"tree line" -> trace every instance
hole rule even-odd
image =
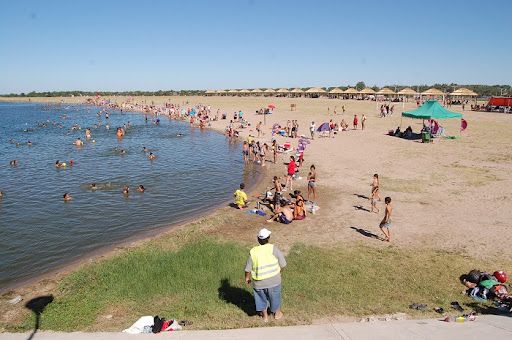
[[[34,91],[27,93],[12,93],[0,95],[6,97],[77,97],[81,96],[85,97],[98,96],[171,96],[182,95],[187,96],[204,95],[206,90],[160,90],[158,91],[52,91],[38,92]],[[420,93],[432,87],[440,90],[445,93],[450,93],[461,87],[467,88],[479,94],[480,97],[501,96],[512,96],[512,85],[463,85],[452,83],[451,84],[417,85],[403,86],[405,85],[389,85],[381,87],[375,86],[370,87],[374,90],[377,91],[384,87],[389,88],[394,91],[397,92],[407,87],[410,87]],[[360,81],[354,86],[357,90],[361,90],[367,86],[364,82]],[[352,86],[338,86],[339,89],[345,90]],[[324,89],[328,91],[335,87],[325,87]],[[304,91],[309,88],[303,88]]]

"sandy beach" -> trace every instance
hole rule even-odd
[[[299,134],[309,136],[309,125],[313,120],[317,126],[332,119],[339,123],[343,118],[350,126],[350,131],[340,132],[333,138],[317,138],[308,146],[305,156],[305,165],[300,174],[303,179],[296,182],[294,186],[305,192],[307,170],[310,164],[315,164],[319,178],[319,198],[320,212],[313,217],[290,227],[280,225],[280,235],[287,244],[303,239],[307,233],[309,240],[319,244],[364,242],[382,246],[380,242],[366,239],[352,228],[364,229],[379,234],[378,224],[382,216],[367,212],[370,203],[361,196],[369,196],[372,175],[377,172],[381,179],[381,196],[391,196],[395,205],[394,246],[420,248],[425,247],[478,256],[507,256],[510,252],[508,245],[511,239],[508,221],[512,218],[512,212],[507,208],[510,197],[506,190],[511,180],[508,174],[512,167],[512,151],[506,148],[512,140],[510,116],[504,114],[467,111],[463,112],[469,126],[458,140],[436,139],[433,145],[386,136],[387,131],[401,125],[403,130],[410,125],[415,132],[420,132],[422,121],[401,117],[401,112],[416,108],[416,102],[394,103],[395,114],[381,119],[377,102],[318,98],[234,97],[209,97],[135,97],[134,102],[159,105],[169,101],[189,108],[199,103],[212,106],[212,112],[226,112],[229,119],[212,122],[212,128],[223,131],[235,111],[242,110],[251,127],[240,130],[242,140],[249,135],[256,135],[255,125],[264,118],[254,112],[272,103],[277,107],[273,114],[266,116],[265,135],[258,139],[270,143],[272,124],[278,123],[285,127],[287,120],[296,119],[299,123]],[[266,177],[258,190],[271,185],[270,178],[275,175],[284,176],[286,168],[282,163],[288,160],[282,156],[276,165],[269,164],[265,171]],[[363,113],[368,117],[365,130],[352,130],[351,122],[356,113],[360,118]],[[459,135],[459,120],[441,122],[449,135]],[[295,148],[297,142],[290,138],[278,137],[278,143],[291,142]],[[84,98],[62,98],[67,103],[80,103]],[[121,97],[106,98],[121,104],[128,98]],[[60,101],[60,98],[39,98],[32,101]],[[292,103],[297,105],[296,111],[289,111]],[[453,106],[452,110],[460,112],[461,106]],[[342,115],[342,105],[346,111]],[[383,201],[378,206],[383,208]]]
[[[512,216],[508,203],[511,197],[506,188],[511,185],[512,151],[508,147],[512,141],[510,116],[498,113],[462,112],[469,126],[460,139],[450,140],[437,139],[431,144],[388,136],[387,131],[401,125],[403,130],[409,125],[418,133],[423,122],[401,117],[401,111],[416,108],[416,102],[396,103],[393,116],[380,118],[377,102],[320,98],[212,97],[137,97],[134,102],[158,105],[169,102],[191,107],[199,103],[211,106],[212,112],[226,112],[229,119],[212,122],[212,128],[223,131],[235,111],[241,110],[252,126],[240,130],[240,141],[251,135],[256,136],[255,125],[264,118],[255,112],[273,102],[276,107],[272,115],[266,116],[265,135],[255,139],[266,142],[271,141],[271,127],[275,122],[285,126],[287,120],[296,119],[299,124],[299,135],[309,136],[309,125],[313,120],[317,126],[332,119],[339,123],[343,118],[350,125],[355,114],[367,116],[366,129],[341,131],[332,138],[315,138],[307,147],[304,166],[300,171],[301,180],[294,182],[294,187],[307,193],[307,170],[312,163],[316,166],[318,178],[318,204],[321,210],[302,221],[297,221],[289,225],[271,224],[275,242],[287,252],[294,244],[304,242],[321,247],[363,245],[383,249],[387,247],[445,252],[479,258],[495,258],[497,263],[510,257],[510,220]],[[183,237],[182,231],[200,229],[203,234],[220,236],[224,239],[251,243],[257,230],[266,224],[263,220],[228,207],[224,207],[201,220],[169,232]],[[382,219],[383,201],[378,203],[381,214],[371,213],[368,198],[373,173],[378,173],[381,181],[381,197],[392,196],[394,207],[392,243],[383,242],[371,235],[381,236],[378,226]],[[271,176],[285,176],[287,156],[280,156],[276,165],[268,161],[261,180],[250,193],[255,195],[270,187]],[[73,269],[69,268],[60,275],[19,289],[8,294],[34,295],[52,291],[60,278]],[[459,120],[441,122],[449,135],[459,135]],[[17,312],[10,312],[8,307],[3,314],[3,321],[18,319]],[[32,98],[39,102],[60,102],[61,98]],[[278,143],[291,142],[295,148],[297,139],[277,137]],[[81,103],[84,98],[62,98],[65,103]],[[112,96],[111,101],[122,103],[126,98]],[[290,111],[290,104],[296,104],[296,111]],[[450,109],[460,112],[460,106],[454,106]],[[134,242],[130,247],[136,247],[142,242]]]

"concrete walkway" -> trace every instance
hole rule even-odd
[[[227,340],[252,339],[256,340],[305,339],[325,340],[334,339],[408,339],[433,339],[437,340],[444,339],[454,340],[459,339],[467,340],[478,339],[497,339],[501,340],[512,339],[512,316],[501,316],[487,315],[478,317],[476,321],[461,323],[448,323],[439,321],[435,319],[419,320],[381,321],[358,323],[340,323],[317,325],[282,327],[267,327],[244,329],[205,331],[185,331],[157,334],[158,339],[184,339],[188,340],[203,339],[216,339]],[[32,339],[45,339],[60,340],[75,339],[82,340],[105,339],[109,340],[126,339],[155,339],[155,335],[151,334],[131,335],[120,333],[66,333],[38,332]],[[0,333],[0,340],[10,339],[19,340],[29,338],[30,333],[20,333],[16,334]]]

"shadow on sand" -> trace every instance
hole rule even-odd
[[[354,205],[353,207],[357,210],[361,210],[363,211],[370,212],[370,210],[366,208],[361,205]]]
[[[384,239],[377,235],[367,230],[361,228],[353,227],[349,227],[364,236],[369,238],[373,238],[378,240],[383,241]]]
[[[252,316],[256,315],[256,314],[253,296],[246,290],[244,289],[232,286],[227,278],[225,278],[220,281],[220,286],[218,289],[218,295],[219,299],[236,306],[246,313],[248,316]]]

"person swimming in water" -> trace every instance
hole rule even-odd
[[[11,160],[9,164],[10,164],[11,167],[17,167],[19,163],[18,162],[17,160]]]
[[[68,165],[64,162],[60,162],[58,159],[55,163],[55,167],[58,168],[62,168],[67,166]]]
[[[79,147],[83,146],[83,142],[80,138],[79,136],[75,141],[74,144],[75,146]]]
[[[91,183],[89,187],[90,189],[90,190],[94,191],[98,189],[97,185],[95,184],[97,183]]]
[[[144,153],[148,153],[150,151],[145,147],[143,146],[142,150]]]
[[[63,200],[66,202],[71,200],[72,198],[70,194],[66,192],[66,193],[63,194]]]
[[[27,143],[28,146],[32,146],[32,142],[29,140]]]
[[[152,161],[156,159],[156,156],[151,152],[150,151],[148,158],[148,159]]]
[[[137,188],[137,191],[141,193],[145,192],[145,187],[143,185],[139,185]]]
[[[125,185],[123,188],[123,192],[122,190],[123,195],[128,196],[129,194],[129,190],[130,190],[128,185]]]

